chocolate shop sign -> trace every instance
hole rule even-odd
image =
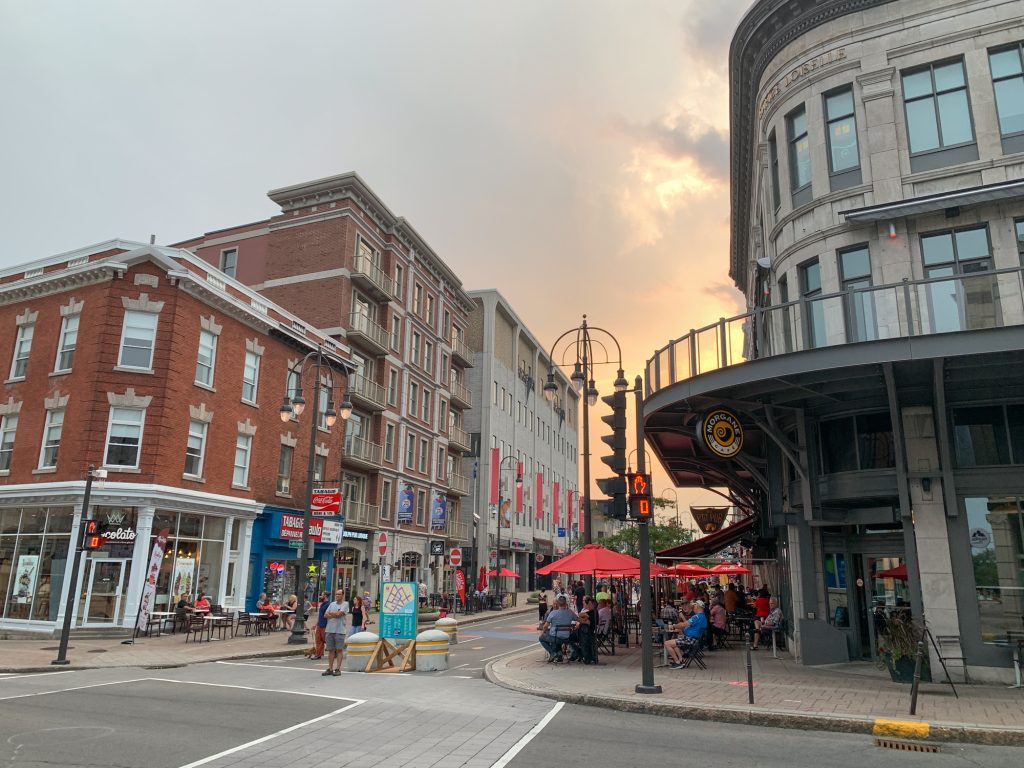
[[[769,107],[788,87],[801,78],[821,68],[846,59],[846,53],[845,48],[840,48],[818,56],[794,68],[785,74],[782,79],[770,88],[765,94],[758,107],[758,119],[762,118]]]

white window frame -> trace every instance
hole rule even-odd
[[[134,310],[126,310],[124,316],[122,324],[122,333],[119,348],[117,368],[144,371],[152,371],[155,346],[159,317],[157,313]],[[143,329],[151,334],[149,349],[149,359],[146,366],[131,365],[124,362],[125,345],[130,319],[135,317],[142,318],[151,318],[153,325],[152,329],[137,325],[132,327]],[[134,346],[130,349],[141,349],[143,348]]]
[[[15,343],[10,374],[10,380],[20,380],[25,378],[27,371],[27,365],[31,352],[32,342],[34,334],[34,324],[30,323],[19,326]],[[19,373],[19,364],[21,364],[21,369]]]
[[[314,482],[321,483],[325,481],[327,468],[326,456],[317,454],[314,460]]]
[[[290,481],[293,468],[294,458],[294,448],[282,442],[277,471],[276,492],[283,495],[290,495]],[[286,473],[282,474],[282,464],[286,455],[288,458]]]
[[[416,439],[415,435],[411,433],[407,435],[407,442],[405,460],[406,468],[412,470],[415,465],[415,457]]]
[[[411,338],[411,348],[410,353],[411,361],[418,366],[422,367],[421,352],[421,336],[418,332],[414,331]]]
[[[433,374],[434,370],[433,362],[434,350],[433,344],[429,341],[424,341],[424,352],[423,367],[428,373]]]
[[[232,278],[237,278],[238,247],[234,247],[221,250],[220,254],[219,265],[220,270]],[[229,270],[226,257],[230,254],[234,256]]]
[[[429,472],[429,445],[427,439],[423,438],[420,438],[419,472],[425,475]]]
[[[19,417],[19,413],[10,413],[4,415],[0,421],[0,472],[8,473],[12,464],[13,454]]]
[[[409,394],[408,411],[410,416],[416,416],[418,412],[419,390],[419,386],[417,382],[410,382]]]
[[[384,457],[388,462],[393,461],[394,457],[394,446],[396,434],[396,429],[394,424],[389,422],[385,426]]]
[[[208,330],[201,329],[197,348],[196,369],[194,383],[203,387],[213,389],[214,385],[216,364],[218,335]],[[209,372],[208,381],[203,381],[200,377],[200,368],[203,364],[200,357],[204,348],[204,338],[213,342],[208,345],[210,352]]]
[[[418,489],[416,495],[416,516],[415,518],[417,526],[424,526],[426,521],[426,490]]]
[[[73,365],[75,352],[77,347],[77,337],[80,324],[80,314],[76,313],[63,318],[58,342],[53,373],[71,372]],[[66,365],[62,365],[62,357],[70,355]],[[71,339],[69,344],[69,336]]]
[[[241,401],[253,405],[257,405],[259,377],[261,362],[261,356],[247,349],[243,369],[242,395]],[[246,388],[247,386],[252,388],[252,394],[251,398],[246,397]],[[252,370],[252,380],[249,379],[249,375],[250,367]]]
[[[186,465],[183,475],[187,477],[202,478],[203,474],[205,459],[205,452],[208,430],[208,423],[195,419],[190,419],[189,424],[189,428],[186,443]],[[197,472],[193,473],[188,472],[189,442],[194,437],[199,439],[199,448]],[[202,429],[196,430],[197,426]]]
[[[251,464],[252,436],[239,432],[236,437],[236,442],[233,463],[232,487],[247,489],[249,473]],[[241,452],[244,460],[240,465],[239,461],[239,453]],[[241,471],[241,477],[238,476]]]
[[[398,370],[392,367],[389,371],[388,400],[388,404],[393,406],[397,405],[398,393]]]
[[[380,519],[389,519],[391,509],[393,484],[391,480],[382,480],[381,501],[381,505],[379,515]]]
[[[56,468],[59,457],[59,452],[65,413],[64,407],[46,410],[43,436],[39,458],[38,469]],[[52,463],[45,463],[47,451],[51,446],[55,453]],[[52,430],[56,430],[56,440],[52,441],[49,436]],[[58,414],[60,423],[54,423]]]
[[[430,423],[432,394],[430,391],[424,388],[422,396],[420,414],[423,421],[429,424]]]
[[[104,446],[104,466],[119,469],[138,469],[140,464],[143,441],[146,412],[146,408],[134,408],[119,406],[111,406],[108,415],[108,424],[106,438]],[[111,438],[115,423],[133,427],[138,426],[138,434],[135,460],[134,464],[111,464],[108,460],[111,447]],[[128,411],[140,414],[138,422],[122,419],[115,419],[115,413]]]

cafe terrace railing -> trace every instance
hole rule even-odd
[[[1012,268],[938,277],[853,289],[833,294],[805,297],[795,301],[752,310],[690,332],[656,351],[646,366],[647,395],[696,376],[754,360],[844,344],[1024,325],[1024,269]]]

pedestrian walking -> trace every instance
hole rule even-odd
[[[340,676],[346,630],[346,617],[350,610],[349,603],[345,600],[343,590],[336,590],[334,601],[329,604],[324,614],[327,620],[325,630],[325,645],[328,655],[328,667],[322,676]]]

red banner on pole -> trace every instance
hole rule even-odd
[[[543,488],[544,480],[543,473],[538,471],[536,474],[536,502],[535,507],[537,520],[543,520],[544,516],[544,497]]]
[[[516,467],[516,479],[517,479],[515,492],[516,504],[516,513],[520,515],[523,511],[523,476],[524,467],[522,462],[517,462]]]
[[[572,500],[573,493],[571,489],[567,491],[567,519],[566,528],[567,536],[570,536],[573,523],[573,498]]]
[[[454,573],[454,581],[457,593],[462,604],[466,605],[466,586],[464,573],[461,569],[457,569]]]
[[[491,448],[491,455],[490,478],[490,504],[494,505],[498,504],[499,498],[499,466],[500,460],[498,448]]]
[[[555,528],[559,527],[559,507],[560,483],[554,482],[552,488],[553,516],[552,521]]]
[[[586,521],[585,499],[580,497],[579,502],[580,502],[579,511],[579,523],[578,528],[580,535],[585,531]]]

